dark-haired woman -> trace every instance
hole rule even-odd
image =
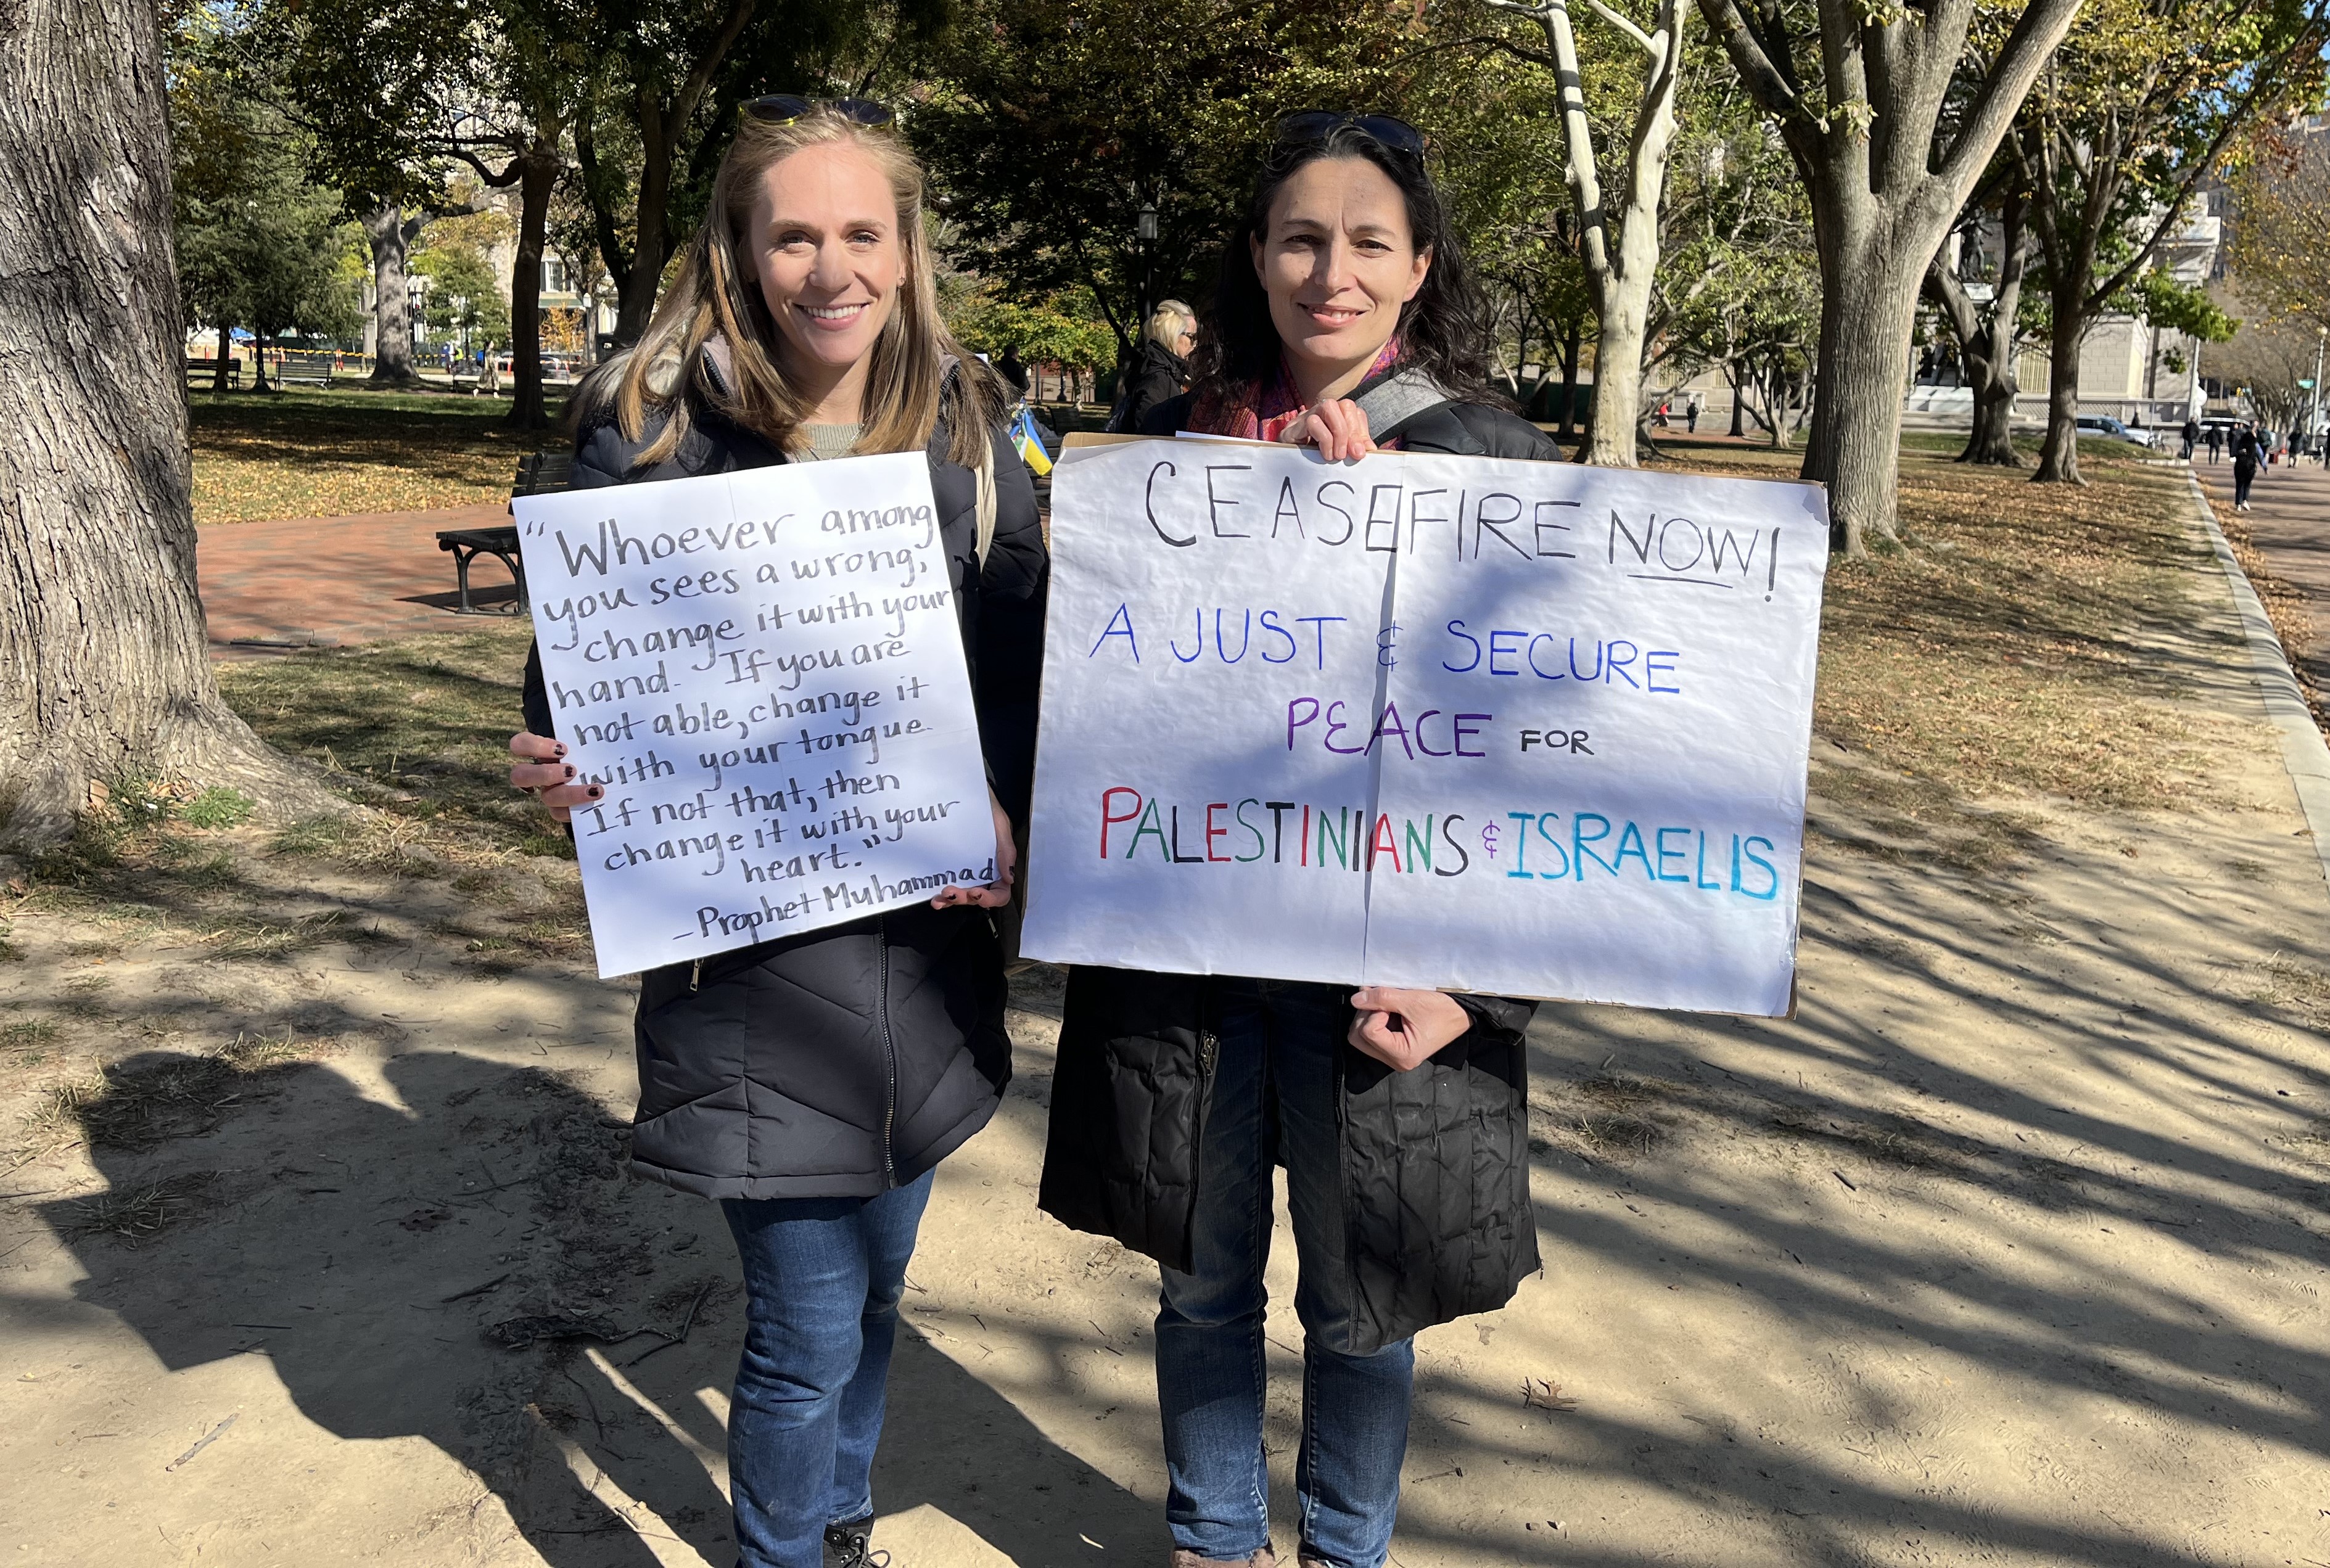
[[[1296,1469],[1302,1563],[1378,1568],[1389,1549],[1409,1416],[1416,1331],[1503,1304],[1539,1261],[1529,1196],[1523,1039],[1531,1003],[1436,992],[1079,968],[1069,979],[1041,1201],[1053,1215],[1158,1259],[1163,1274],[1156,1348],[1175,1565],[1271,1563],[1264,1432],[1264,1270],[1272,1229],[1272,1167],[1285,1166],[1299,1273],[1294,1304],[1304,1330],[1303,1432]],[[1499,404],[1487,387],[1485,315],[1411,128],[1387,118],[1315,114],[1283,124],[1226,259],[1196,388],[1151,415],[1148,434],[1190,430],[1316,445],[1332,461],[1385,448],[1542,460],[1559,457],[1553,441]]]
[[[774,97],[755,101],[715,176],[710,213],[639,346],[604,365],[582,392],[576,486],[622,485],[873,453],[925,453],[973,685],[1004,882],[986,888],[949,887],[930,902],[642,975],[636,1028],[640,1091],[630,1157],[635,1173],[721,1202],[742,1260],[748,1318],[729,1422],[729,1473],[741,1568],[863,1568],[869,1563],[870,1479],[905,1271],[938,1162],[986,1125],[1009,1074],[1001,955],[987,912],[1008,901],[1013,828],[1029,787],[1047,560],[1029,478],[1002,433],[1000,390],[941,324],[922,210],[923,175],[877,105]],[[536,662],[529,660],[526,732],[513,738],[512,784],[534,790],[560,817],[601,798],[603,787],[564,760]]]

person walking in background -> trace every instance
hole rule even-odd
[[[1138,433],[1150,412],[1186,391],[1189,377],[1189,357],[1196,345],[1197,317],[1189,307],[1176,298],[1162,301],[1150,316],[1125,379],[1124,388],[1105,429],[1112,433]]]
[[[2259,468],[2263,451],[2263,444],[2258,431],[2245,423],[2237,429],[2233,438],[2232,449],[2235,486],[2235,510],[2245,513],[2249,511],[2249,493]]]
[[[2182,440],[2181,459],[2189,462],[2192,458],[2195,444],[2200,435],[2200,427],[2196,420],[2188,417],[2182,428],[2181,433]]]
[[[2214,464],[2221,459],[2224,439],[2224,428],[2217,423],[2207,427],[2206,435],[2210,463]]]
[[[1501,1306],[1539,1263],[1529,1185],[1525,1032],[1534,1004],[1494,996],[1079,967],[1071,972],[1065,1002],[1039,1202],[1070,1227],[1109,1235],[1161,1264],[1155,1349],[1174,1568],[1272,1564],[1264,1339],[1274,1167],[1284,1165],[1298,1270],[1293,1305],[1303,1332],[1302,1431],[1295,1464],[1301,1563],[1322,1568],[1381,1568],[1391,1545],[1413,1391],[1413,1336],[1426,1326]],[[1151,412],[1143,434],[1196,432],[1313,446],[1331,463],[1384,449],[1558,461],[1555,441],[1505,407],[1488,383],[1487,312],[1412,128],[1388,117],[1316,111],[1282,120],[1223,262],[1193,392]],[[1425,1106],[1462,1108],[1420,1134],[1415,1119]]]
[[[885,1558],[869,1548],[872,1472],[906,1270],[938,1163],[990,1121],[1010,1074],[1002,954],[988,912],[1006,904],[1013,874],[1013,815],[1025,812],[1031,777],[1047,565],[1034,491],[1002,429],[1006,393],[941,322],[923,212],[923,175],[878,104],[774,95],[753,100],[713,182],[708,214],[639,345],[603,364],[582,391],[574,477],[579,488],[633,484],[884,452],[925,458],[941,552],[969,666],[996,845],[996,883],[946,888],[927,902],[645,973],[635,1023],[641,1087],[630,1155],[633,1173],[722,1203],[746,1286],[744,1342],[729,1415],[729,1473],[740,1568],[864,1568]],[[604,785],[579,778],[556,739],[538,657],[529,657],[512,780],[564,817],[602,801]]]
[[[1029,373],[1018,356],[1016,345],[1006,348],[999,360],[995,363],[994,369],[1002,381],[1010,390],[1013,401],[1022,400],[1027,396],[1029,385]]]
[[[1697,424],[1701,411],[1703,400],[1700,394],[1693,392],[1687,401],[1685,411],[1687,432],[1695,435]]]

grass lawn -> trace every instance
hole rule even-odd
[[[532,802],[509,789],[507,738],[521,726],[520,684],[531,628],[516,621],[368,646],[229,663],[219,667],[220,680],[230,704],[275,747],[325,767],[350,794],[409,823],[425,827],[427,838],[465,840],[482,850],[572,858],[572,846]]]
[[[2159,627],[2186,619],[2193,556],[2179,474],[2124,457],[2091,456],[2086,487],[2032,486],[2024,472],[1961,468],[1936,452],[1909,450],[1902,468],[1904,548],[1829,566],[1812,769],[1813,836],[1839,847],[1994,880],[2026,865],[2055,807],[2199,808],[2216,798],[2198,770],[2209,721],[2178,698],[2174,666],[2146,642]],[[248,801],[174,798],[153,784],[123,779],[71,845],[31,864],[23,897],[0,902],[0,961],[12,957],[8,921],[14,912],[79,912],[121,927],[117,944],[166,939],[213,956],[285,956],[357,929],[316,901],[327,895],[360,911],[382,878],[441,883],[451,903],[429,930],[458,942],[462,962],[496,969],[582,954],[588,937],[571,869],[572,849],[532,802],[507,789],[506,741],[516,725],[526,625],[470,623],[454,630],[368,647],[317,650],[221,666],[225,696],[270,744],[322,765],[342,794],[371,809],[278,829],[246,821]],[[1675,452],[1692,467],[1768,478],[1793,474],[1795,456],[1724,447]],[[426,406],[404,416],[417,422],[442,417]]]
[[[2176,567],[2207,550],[2189,534],[2181,471],[2145,466],[2146,453],[2117,441],[2081,442],[2083,487],[2032,485],[2025,469],[1963,467],[1950,460],[1964,438],[1920,431],[1904,442],[1899,524],[1906,546],[1858,562],[1831,558],[1826,585],[1814,732],[1874,767],[1815,766],[1814,792],[1849,793],[1950,859],[1990,867],[2019,853],[2013,814],[1992,809],[2000,800],[2032,794],[2098,808],[2174,805],[2199,796],[2192,737],[2144,643],[2149,628],[2185,612]],[[1667,443],[1677,466],[1752,477],[1793,477],[1801,454]]]
[[[2183,524],[2184,493],[2172,470],[2148,468],[2126,448],[2083,452],[2086,486],[2032,486],[2027,471],[1960,467],[1944,455],[1956,442],[1921,442],[1903,452],[1901,524],[1907,546],[1859,563],[1833,559],[1828,572],[1816,732],[1876,766],[1835,786],[1881,794],[1892,813],[1961,831],[1980,825],[1982,802],[2028,792],[2103,808],[2157,803],[2190,790],[2189,738],[2141,647],[2148,627],[2180,614],[2174,568],[2196,549]],[[366,798],[440,831],[479,834],[497,846],[558,854],[538,836],[539,818],[506,789],[503,747],[517,719],[517,679],[527,628],[511,625],[444,633],[369,647],[320,651],[222,667],[229,700],[275,745],[335,769]],[[1798,454],[1671,443],[1680,465],[1748,477],[1792,477]]]
[[[564,444],[554,427],[564,405],[553,401],[553,430],[521,434],[507,428],[508,401],[446,393],[290,388],[270,393],[196,392],[191,396],[194,512],[198,525],[449,506],[506,498],[520,455]]]

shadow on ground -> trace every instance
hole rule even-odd
[[[88,1271],[77,1298],[119,1317],[172,1372],[251,1353],[265,1355],[301,1413],[343,1440],[421,1437],[470,1469],[546,1563],[564,1568],[656,1563],[641,1535],[673,1530],[715,1565],[734,1561],[726,1501],[704,1460],[725,1451],[724,1400],[741,1333],[741,1299],[725,1231],[710,1207],[632,1182],[620,1174],[621,1133],[596,1101],[554,1073],[445,1053],[412,1053],[384,1063],[384,1095],[361,1093],[346,1075],[317,1063],[273,1064],[232,1085],[240,1111],[213,1130],[93,1116],[106,1196],[41,1208]],[[934,1503],[1021,1564],[1089,1561],[1094,1541],[1128,1548],[1155,1530],[1148,1509],[1043,1436],[1009,1403],[909,1331],[892,1374],[893,1429],[876,1480],[886,1513]],[[552,1316],[676,1332],[700,1291],[704,1298],[686,1342],[668,1347],[654,1334],[502,1349],[484,1331],[516,1318]],[[148,1053],[115,1065],[117,1086],[184,1070],[188,1057]],[[1034,1505],[1053,1491],[1077,1498],[1074,1513]],[[19,1299],[10,1310],[30,1318],[43,1309]]]

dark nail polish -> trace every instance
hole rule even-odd
[[[575,777],[577,770],[572,765],[567,765],[564,770],[565,777],[571,779]]]
[[[603,789],[601,786],[592,785],[588,792],[592,798],[596,798],[602,795]]]

